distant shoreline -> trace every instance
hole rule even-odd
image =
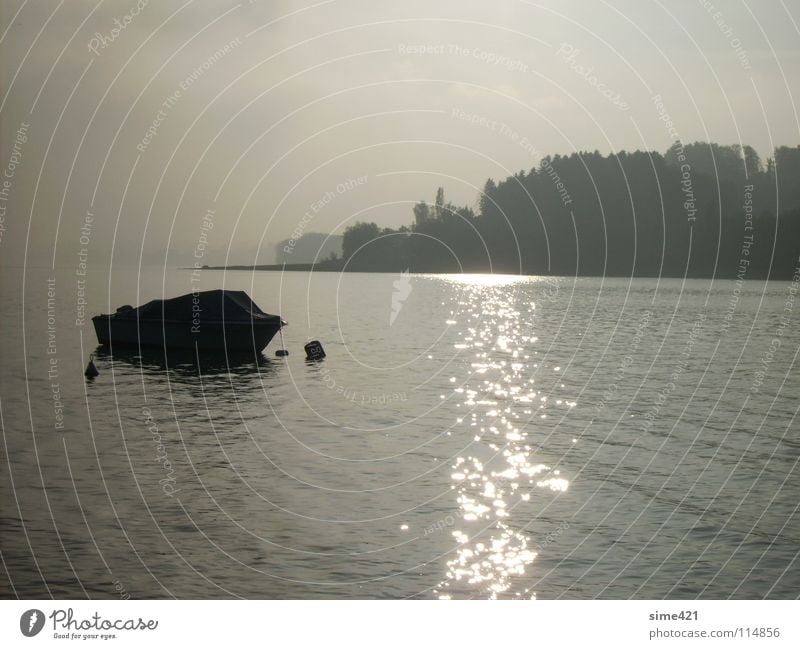
[[[199,270],[221,270],[274,271],[300,271],[304,272],[313,271],[338,272],[342,271],[349,272],[342,268],[342,263],[337,261],[333,263],[329,262],[297,264],[248,265],[202,266]],[[198,270],[196,267],[183,267],[182,270]]]
[[[686,276],[674,275],[634,275],[626,274],[622,275],[608,274],[603,276],[578,274],[572,275],[563,275],[538,272],[511,272],[507,270],[500,270],[493,272],[482,270],[466,270],[462,271],[440,270],[421,270],[411,272],[417,274],[443,275],[448,274],[483,274],[506,275],[524,277],[546,277],[591,278],[674,279],[723,280],[736,280],[737,276],[733,273],[729,276],[720,274],[715,276],[703,275]],[[316,264],[309,263],[303,264],[238,265],[216,266],[203,266],[200,270],[223,271],[258,271],[317,272],[378,273],[389,274],[402,272],[399,270],[370,270],[359,268],[344,268],[341,259],[334,262],[328,261]],[[792,281],[793,275],[784,276],[781,274],[777,276],[767,277],[760,276],[741,278],[743,282],[759,281]],[[181,267],[180,270],[198,270],[193,267]]]

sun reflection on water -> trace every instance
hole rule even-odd
[[[537,555],[525,530],[536,523],[518,513],[539,489],[559,493],[568,490],[569,482],[558,470],[541,461],[539,445],[547,434],[543,421],[547,408],[572,408],[576,403],[561,399],[549,404],[547,394],[536,386],[534,374],[539,365],[531,362],[537,338],[532,334],[534,307],[521,314],[518,288],[512,276],[481,276],[478,282],[468,276],[460,276],[457,281],[465,286],[459,310],[464,322],[460,341],[455,346],[469,361],[469,376],[453,390],[466,410],[456,424],[474,436],[467,454],[454,459],[451,476],[451,489],[455,492],[460,524],[452,534],[457,546],[453,557],[447,561],[446,575],[434,592],[440,599],[463,598],[535,598],[524,577]]]

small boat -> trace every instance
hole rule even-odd
[[[177,349],[224,350],[228,352],[261,352],[286,323],[279,316],[264,313],[244,291],[211,290],[194,292],[167,300],[154,300],[136,308],[126,305],[118,308],[115,313],[94,316],[92,320],[99,343],[104,346],[160,347],[166,350]]]

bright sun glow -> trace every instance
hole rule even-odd
[[[505,286],[518,283],[527,282],[537,282],[546,280],[545,276],[532,276],[499,274],[446,274],[442,275],[433,275],[429,276],[456,284],[470,285],[476,287]]]

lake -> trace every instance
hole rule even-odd
[[[199,288],[245,289],[262,309],[288,320],[283,337],[290,356],[276,359],[277,337],[259,362],[233,364],[189,357],[165,365],[160,356],[97,352],[98,377],[87,382],[82,371],[97,346],[90,315],[193,289],[190,271],[113,269],[109,272],[4,268],[0,385],[3,439],[0,586],[5,597],[116,598],[796,598],[800,590],[800,432],[797,419],[799,329],[797,283],[653,279],[204,271]],[[307,363],[302,347],[310,338],[322,341],[328,359]]]

